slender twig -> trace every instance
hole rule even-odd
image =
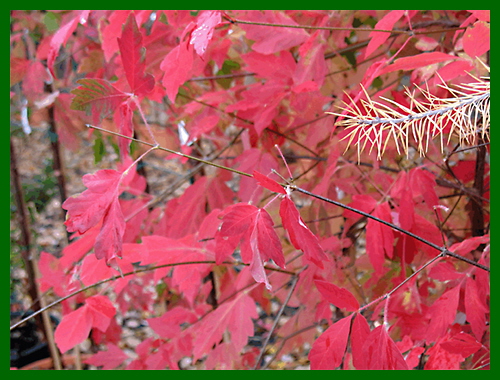
[[[278,355],[280,351],[281,351],[288,340],[302,333],[317,327],[318,323],[317,322],[302,328],[292,333],[287,336],[282,338],[282,341],[280,345],[272,355],[269,359],[260,369],[263,370],[267,369],[269,366],[274,360]]]
[[[490,272],[490,268],[467,258],[452,252],[429,241],[402,228],[396,225],[376,217],[368,213],[361,211],[339,202],[316,194],[310,192],[304,189],[298,187],[294,185],[290,185],[290,189],[291,188],[299,192],[321,200],[338,206],[361,215],[385,225],[411,237],[439,251],[443,251],[447,255],[468,263],[469,264],[475,266],[488,272]]]
[[[171,263],[140,269],[118,275],[105,279],[84,287],[65,296],[55,301],[43,308],[38,310],[29,316],[10,326],[10,330],[12,330],[44,311],[49,309],[66,300],[74,296],[100,285],[122,278],[132,275],[167,267],[172,267],[184,265],[211,264],[215,264],[215,261],[211,260],[203,260],[201,261],[194,261]],[[264,266],[264,269],[296,276],[296,273],[279,268]],[[229,261],[225,261],[221,264],[237,266],[248,266],[251,264],[235,261],[233,262]]]
[[[237,174],[249,177],[253,177],[253,175],[248,173],[244,172],[208,161],[197,157],[185,154],[184,153],[166,148],[141,140],[112,131],[95,126],[88,124],[85,125],[88,127],[94,129],[134,141],[154,148],[160,150],[164,151],[184,157],[208,165],[215,167],[233,172]]]
[[[394,224],[385,221],[362,211],[358,210],[339,202],[321,196],[310,192],[294,185],[289,186],[299,192],[338,206],[354,212],[376,221],[414,238],[425,244],[430,246],[439,251],[443,249],[437,245]],[[213,166],[250,177],[254,177],[251,174],[239,171],[235,169],[216,164],[212,162],[188,155],[153,144],[114,132],[87,124],[87,126],[105,132],[132,140],[152,147],[195,160],[201,163]],[[491,270],[487,267],[474,261],[446,250],[447,255],[466,262],[489,272]]]
[[[268,334],[257,359],[253,369],[255,370],[259,368],[261,361],[266,350],[266,348],[273,333],[277,326],[286,306],[288,303],[294,291],[297,284],[299,278],[298,274],[293,276],[291,280],[291,284],[290,289],[287,296],[275,318],[272,326],[268,333]]]
[[[144,205],[140,207],[136,208],[135,212],[128,216],[126,220],[127,221],[144,209],[148,209],[152,208],[158,204],[162,202],[171,195],[185,182],[191,178],[200,171],[204,167],[205,163],[200,163],[190,170],[184,175],[176,180],[177,181],[170,185],[168,189],[157,196]],[[211,156],[207,161],[212,161],[218,158],[230,147],[234,144],[244,130],[243,127],[232,139],[226,146]]]
[[[187,80],[187,82],[198,81],[216,80],[221,79],[228,79],[235,78],[239,77],[252,76],[256,75],[256,73],[250,72],[241,72],[243,73],[226,74],[222,75],[218,75],[201,77],[195,77]]]
[[[427,31],[415,32],[412,30],[403,30],[393,29],[389,30],[385,29],[372,29],[368,28],[346,27],[337,27],[315,26],[301,25],[279,24],[251,21],[232,19],[230,23],[239,24],[243,24],[260,26],[279,27],[284,28],[307,29],[318,30],[341,31],[380,32],[384,32],[394,34],[402,34],[412,36],[418,34],[439,33],[460,30],[465,30],[465,27],[458,27],[442,29]]]
[[[446,254],[444,249],[442,249],[440,254],[436,256],[427,262],[417,270],[405,279],[393,289],[387,293],[379,297],[365,305],[359,308],[356,312],[359,313],[364,310],[381,301],[389,299],[392,294],[393,294],[410,280],[416,276],[424,270],[427,267],[433,263],[443,258]],[[386,316],[384,316],[385,321]]]

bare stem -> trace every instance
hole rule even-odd
[[[215,264],[215,261],[211,260],[207,260],[205,261],[195,261],[172,263],[155,266],[136,270],[118,275],[102,280],[82,288],[67,295],[55,301],[43,308],[38,310],[27,317],[10,326],[11,331],[22,324],[46,310],[47,310],[72,297],[85,291],[103,284],[132,275],[167,267],[173,267],[183,265],[208,264]],[[279,268],[270,267],[264,266],[264,269],[292,275],[296,275],[296,273]],[[225,261],[221,264],[239,266],[237,265],[248,266],[251,264],[234,261],[236,262]]]
[[[411,237],[447,255],[468,263],[469,264],[475,266],[488,272],[490,272],[490,268],[467,258],[457,254],[450,251],[444,247],[441,247],[427,240],[404,229],[394,224],[381,219],[371,215],[371,214],[353,208],[349,206],[344,204],[322,196],[312,193],[304,189],[298,187],[292,184],[291,188],[297,191],[310,196],[321,200],[338,206],[361,215],[385,225]]]
[[[233,172],[237,174],[249,177],[253,177],[251,174],[221,165],[193,156],[189,155],[183,153],[159,146],[160,145],[150,143],[112,131],[95,126],[88,124],[85,125],[90,128],[91,128],[107,133],[117,136],[121,137],[146,145],[156,149],[164,151],[197,161],[201,163],[215,167]]]
[[[255,365],[253,369],[255,370],[260,367],[260,363],[265,352],[270,339],[273,333],[277,326],[286,306],[288,303],[294,291],[298,281],[299,276],[295,274],[291,281],[291,286],[286,299],[282,305],[274,320],[273,324],[270,330],[269,330],[268,334],[257,359]]]

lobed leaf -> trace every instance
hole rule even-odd
[[[75,95],[72,101],[70,109],[84,111],[88,114],[92,114],[94,123],[110,114],[121,105],[120,104],[127,99],[127,95],[114,87],[111,83],[103,79],[94,78],[90,79],[81,79],[76,82],[81,86],[70,92]]]

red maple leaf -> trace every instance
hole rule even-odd
[[[320,246],[318,238],[311,232],[302,219],[295,205],[288,195],[281,200],[280,209],[280,215],[282,220],[283,226],[287,231],[294,247],[303,251],[307,260],[313,263],[320,268],[324,268],[322,261],[328,261],[329,259]]]
[[[366,363],[367,369],[378,370],[405,370],[409,369],[403,356],[394,342],[389,336],[384,326],[380,325],[373,330],[367,337],[363,347],[363,351],[366,358]]]
[[[108,328],[112,319],[116,313],[115,308],[111,302],[107,297],[100,295],[96,295],[91,297],[86,300],[86,304],[90,313],[92,317],[92,327],[96,328],[103,332],[105,332]]]
[[[112,343],[107,343],[107,351],[100,351],[88,359],[84,361],[84,363],[98,367],[102,366],[102,370],[110,370],[115,368],[125,361],[128,357],[119,347]]]
[[[89,335],[92,325],[92,316],[87,306],[84,306],[64,316],[55,331],[54,336],[55,341],[62,354],[78,344],[83,342]]]
[[[92,327],[94,327],[105,333],[116,311],[114,307],[107,297],[98,295],[86,299],[86,304],[78,309],[64,316],[60,323],[55,330],[54,339],[62,354],[85,340],[88,336]]]
[[[460,290],[460,286],[455,286],[455,287],[447,291],[429,308],[428,313],[430,324],[426,334],[426,341],[429,343],[436,341],[445,334],[447,330],[454,320],[457,312]]]
[[[282,186],[277,183],[277,182],[267,177],[255,170],[253,172],[253,177],[258,181],[259,185],[263,186],[269,190],[277,193],[286,194],[286,192]]]
[[[413,56],[409,56],[397,59],[391,64],[382,69],[377,75],[380,75],[400,70],[412,70],[418,68],[445,61],[454,61],[458,57],[447,54],[440,52],[430,52],[428,53],[423,53]]]
[[[462,331],[453,336],[450,340],[446,341],[440,343],[441,347],[446,350],[453,354],[460,354],[464,358],[466,358],[478,351],[483,345],[470,335],[465,333]]]
[[[59,51],[60,47],[66,43],[68,39],[73,33],[79,23],[84,24],[89,16],[89,10],[85,10],[83,11],[75,11],[75,16],[67,23],[56,32],[53,36],[50,43],[50,48],[49,53],[47,59],[47,65],[53,76],[55,76],[54,69],[53,70],[54,63]]]
[[[241,242],[241,254],[243,262],[250,263],[250,268],[253,278],[258,282],[265,283],[267,288],[271,288],[266,276],[263,264],[271,258],[279,267],[284,268],[285,264],[284,257],[279,239],[273,227],[273,222],[271,217],[265,210],[248,204],[238,203],[225,209],[221,215],[223,221],[220,228],[215,235],[216,245],[216,263],[220,264],[226,257],[232,254],[239,243]]]
[[[145,68],[146,70],[144,48],[142,42],[142,35],[138,28],[134,14],[130,14],[123,28],[121,38],[118,38],[118,43],[120,50],[122,62],[126,77],[132,92],[136,95],[140,96],[149,93],[153,88],[155,83],[154,78],[152,75],[145,73]]]
[[[119,184],[123,173],[113,170],[101,170],[93,174],[88,174],[83,177],[83,183],[88,189],[77,196],[68,198],[61,206],[68,211],[68,218],[65,224],[69,232],[73,232],[78,231],[81,235],[98,223],[103,218],[103,224],[99,234],[96,239],[95,246],[95,254],[98,259],[105,258],[108,265],[110,261],[121,254],[122,239],[125,228],[125,221],[118,201],[119,191]]]
[[[153,330],[157,334],[162,338],[173,339],[178,336],[181,332],[181,325],[184,323],[193,323],[197,320],[196,316],[192,311],[187,309],[180,306],[177,306],[164,313],[161,317],[147,319],[148,324]]]
[[[353,313],[349,316],[341,319],[329,327],[314,343],[308,357],[311,363],[311,370],[319,370],[336,369],[342,362],[347,345],[351,321],[354,315]]]
[[[194,45],[195,50],[199,56],[203,56],[206,50],[208,43],[211,39],[213,34],[214,29],[221,21],[220,11],[205,11],[198,17],[197,22],[197,27],[192,31],[190,40],[190,44]]]
[[[391,30],[396,22],[404,15],[405,11],[403,10],[393,10],[388,13],[381,19],[377,23],[373,29],[380,29]],[[367,47],[365,54],[365,58],[367,58],[379,47],[388,39],[391,33],[389,32],[380,32],[372,31],[369,36],[371,39]]]
[[[318,279],[314,280],[316,286],[320,292],[323,297],[329,302],[333,304],[340,309],[344,309],[348,311],[355,311],[359,309],[359,303],[352,293],[345,288],[341,288],[332,283]]]
[[[249,296],[244,293],[241,293],[232,300],[224,303],[205,317],[202,321],[195,324],[192,329],[194,341],[193,357],[195,361],[200,358],[211,350],[213,346],[221,341],[226,330],[230,331],[231,337],[231,341],[236,352],[240,352],[243,347],[247,344],[249,336],[253,336],[254,332],[254,326],[252,318],[256,319],[258,315],[254,300]]]
[[[489,311],[485,303],[481,298],[478,291],[478,286],[475,280],[467,276],[464,301],[467,319],[471,326],[472,331],[478,341],[481,341],[483,335],[486,328],[486,314]]]
[[[354,367],[359,370],[367,369],[366,358],[363,352],[363,347],[367,337],[370,333],[370,328],[368,323],[365,317],[360,314],[356,314],[356,316],[353,323],[352,323],[350,339],[352,355],[353,363]]]
[[[251,48],[255,51],[264,54],[273,54],[283,50],[287,50],[293,47],[301,44],[307,40],[309,36],[303,29],[293,28],[275,28],[272,33],[269,33],[269,28],[265,26],[244,24],[240,27],[245,30],[249,39],[256,41]],[[248,21],[252,21],[276,24],[298,25],[293,19],[281,12],[273,11],[248,11]]]
[[[184,36],[192,31],[195,26],[192,22],[185,29],[181,37],[181,43],[171,50],[164,58],[160,65],[160,69],[164,71],[162,82],[166,90],[166,94],[171,101],[174,102],[179,88],[189,77],[189,75],[192,69],[194,60],[194,47],[189,43],[189,39],[184,40]]]
[[[239,353],[233,346],[232,342],[222,342],[213,349],[209,354],[205,362],[205,369],[210,370],[214,369],[221,370],[231,370],[235,369],[234,366],[240,357]]]
[[[43,251],[40,253],[39,264],[39,270],[42,277],[38,280],[40,284],[40,289],[43,293],[53,287],[54,293],[60,296],[66,295],[66,290],[67,278],[63,265],[61,265],[61,260],[49,253]]]
[[[282,51],[276,55],[267,55],[252,51],[242,56],[242,58],[246,64],[247,70],[255,72],[257,77],[266,78],[271,78],[275,81],[288,85],[291,84],[293,75],[296,70],[297,64],[292,54],[288,51]]]
[[[490,50],[490,22],[479,21],[468,27],[464,35],[463,40],[463,47],[465,52],[472,58],[479,57],[485,53]]]
[[[385,255],[392,259],[393,251],[394,234],[391,228],[369,218],[366,229],[366,237],[367,253],[376,272],[382,273]],[[376,206],[376,207],[372,214],[373,216],[389,222],[392,220],[391,211],[387,202],[386,202]]]

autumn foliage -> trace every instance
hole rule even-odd
[[[422,147],[411,133],[391,136],[394,130],[372,129],[361,137],[342,125],[342,108],[364,110],[363,102],[388,98],[408,109],[398,109],[403,115],[418,107],[419,91],[410,97],[405,89],[424,88],[438,99],[452,96],[443,87],[488,81],[490,11],[85,11],[13,11],[11,15],[11,98],[14,105],[25,99],[32,112],[50,110],[62,148],[75,151],[85,139],[93,143],[107,134],[118,153],[115,167],[83,175],[85,190],[62,201],[70,243],[60,252],[39,252],[40,290],[60,298],[75,293],[57,305],[63,316],[53,335],[61,354],[90,338],[94,354],[86,363],[107,369],[178,369],[181,359],[188,357],[199,369],[232,369],[273,368],[283,354],[307,355],[311,369],[456,369],[489,368],[489,146],[483,131],[465,141],[455,134],[451,118]],[[119,317],[131,310],[139,311],[150,332],[136,347],[125,347]],[[182,176],[151,191],[148,185],[148,158],[156,155],[177,166]],[[400,151],[397,141],[408,141],[408,151]],[[145,165],[146,175],[137,172],[138,162]],[[374,146],[382,135],[385,146]]]

